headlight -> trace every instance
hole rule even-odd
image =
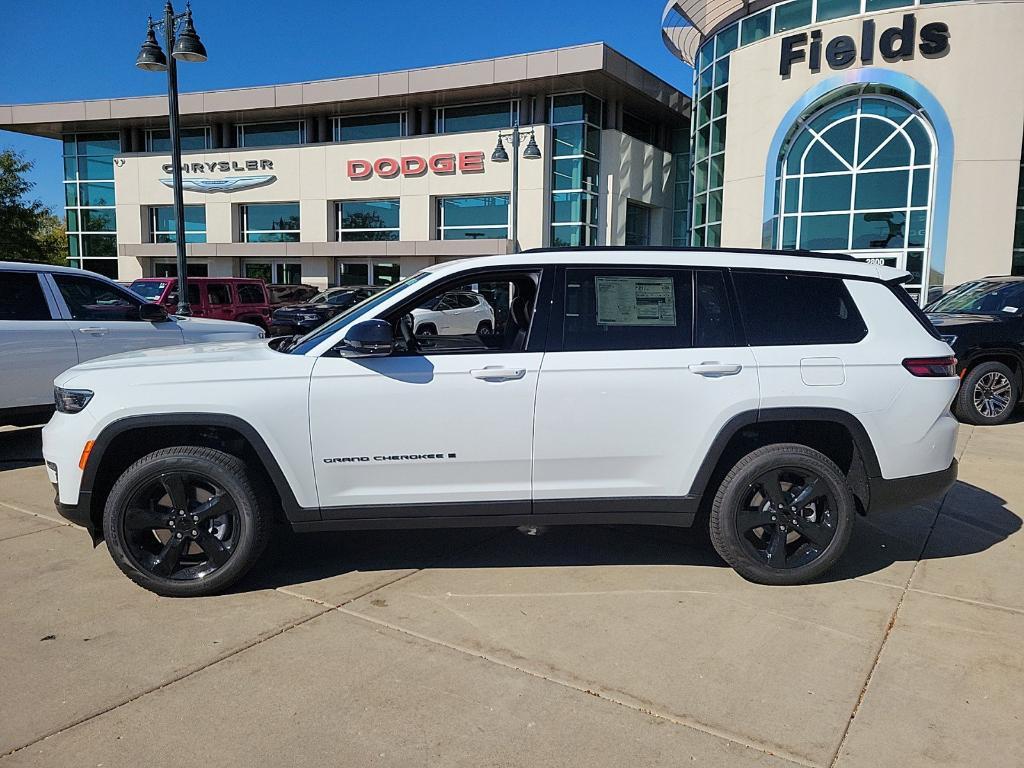
[[[86,407],[95,394],[91,390],[66,389],[59,387],[54,387],[54,395],[56,410],[61,413],[72,414],[80,412]]]
[[[958,337],[955,335],[942,335],[941,337],[943,341],[945,341],[952,348],[956,342]]]

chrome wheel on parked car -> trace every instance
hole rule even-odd
[[[972,394],[974,405],[980,414],[988,418],[999,417],[1011,406],[1010,398],[1012,390],[1012,385],[1010,379],[1002,373],[997,371],[992,371],[983,375],[975,385]]]
[[[976,365],[968,370],[964,377],[954,405],[955,412],[962,421],[978,425],[996,425],[1007,421],[1011,416],[1019,399],[1020,391],[1017,376],[1007,365],[997,361],[988,361]]]

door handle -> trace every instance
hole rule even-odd
[[[716,377],[736,375],[742,370],[742,365],[730,363],[708,362],[703,362],[699,364],[692,364],[688,366],[689,370],[695,374],[707,377]]]
[[[95,336],[103,336],[108,333],[108,329],[100,327],[85,327],[79,328],[79,332]]]
[[[489,366],[482,369],[474,369],[469,372],[474,378],[489,381],[496,381],[515,380],[522,379],[526,373],[526,369],[511,369],[498,366]]]

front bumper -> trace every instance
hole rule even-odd
[[[77,504],[65,504],[61,502],[55,485],[54,505],[59,515],[70,522],[87,530],[95,547],[103,538],[102,530],[97,528],[91,516],[91,492],[80,492]]]
[[[869,479],[870,492],[869,513],[874,514],[887,512],[899,508],[905,508],[941,497],[955,484],[958,473],[958,462],[954,458],[948,468],[935,472],[892,479],[878,477]]]

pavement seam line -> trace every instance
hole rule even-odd
[[[61,527],[65,527],[55,524],[44,528],[4,537],[0,537],[0,543],[10,541],[19,538],[55,529]]]
[[[902,588],[902,592],[890,618],[857,700],[846,723],[839,743],[828,768],[836,768],[844,747],[848,739],[852,726],[864,700],[871,682],[878,667],[882,653],[893,630],[900,610],[907,596],[911,590],[910,586],[923,557],[950,493],[948,490],[939,502],[936,512],[907,580]],[[974,432],[972,430],[961,454],[961,458],[965,457]]]
[[[1017,608],[966,598],[914,588],[909,588],[909,592],[955,601],[979,607],[1002,611],[1011,613],[1024,615],[1024,609]]]
[[[53,517],[4,502],[0,501],[0,506],[13,511],[47,520],[68,527],[79,527],[72,525],[69,521]]]
[[[466,655],[581,693],[615,704],[653,718],[666,721],[746,748],[808,768],[821,768],[820,765],[801,756],[724,731],[694,719],[663,713],[624,699],[613,696],[608,693],[585,687],[568,680],[548,675],[513,664],[496,656],[426,635],[350,609],[340,605],[336,611],[360,620]]]
[[[219,656],[205,664],[183,672],[109,706],[55,729],[24,744],[12,748],[0,755],[0,761],[49,739],[130,704],[148,695],[166,688],[223,662],[330,612],[332,608],[326,608],[307,617],[289,623]]]

